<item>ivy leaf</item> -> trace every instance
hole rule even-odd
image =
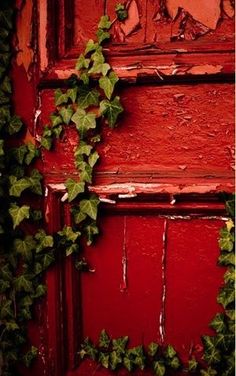
[[[94,63],[92,67],[90,69],[88,73],[91,74],[97,74],[102,73],[103,76],[106,76],[111,67],[110,66],[108,63]]]
[[[3,27],[7,29],[7,30],[11,30],[13,26],[12,19],[13,9],[5,9],[0,11],[0,23],[2,26]]]
[[[100,351],[98,360],[102,365],[102,366],[108,369],[109,367],[109,354],[106,354],[102,352],[101,353]]]
[[[83,162],[78,164],[78,168],[80,169],[80,177],[81,181],[87,182],[88,183],[92,183],[92,170],[91,166],[87,163],[85,162]]]
[[[227,334],[223,333],[225,334],[217,334],[217,336],[215,338],[215,342],[217,347],[222,349],[225,352],[229,351],[230,347],[232,349],[234,349],[234,342],[235,336],[232,334]]]
[[[72,211],[75,224],[78,224],[82,222],[87,216],[87,215],[81,212],[80,209],[74,208],[73,207]]]
[[[114,370],[116,369],[118,365],[122,363],[122,359],[119,352],[118,354],[116,351],[112,351],[110,355],[110,361],[111,369]]]
[[[9,192],[10,195],[16,197],[20,197],[22,193],[25,189],[29,188],[31,184],[27,178],[21,178],[21,179],[14,181],[11,186]]]
[[[118,115],[122,112],[123,112],[123,108],[120,103],[120,100],[118,96],[116,96],[113,101],[111,101],[105,100],[101,101],[100,106],[101,113],[107,118],[109,125],[113,129],[115,125],[117,120]]]
[[[83,68],[87,69],[88,68],[90,63],[90,59],[86,58],[85,57],[83,54],[81,54],[78,59],[76,65],[76,69],[79,70],[83,69]]]
[[[110,28],[112,24],[109,18],[109,16],[105,15],[101,17],[98,25],[98,28],[103,29],[110,29]]]
[[[63,122],[67,125],[69,124],[72,116],[74,112],[72,108],[69,106],[67,107],[62,107],[59,112],[62,118]]]
[[[30,351],[27,352],[23,357],[23,361],[26,366],[26,367],[30,367],[34,359],[37,357],[38,353],[38,349],[36,347],[32,346],[31,347]]]
[[[223,253],[219,256],[218,261],[220,265],[228,266],[231,265],[235,265],[235,258],[234,253]]]
[[[12,218],[13,222],[13,228],[15,229],[24,219],[28,219],[30,214],[29,211],[30,207],[25,205],[24,205],[20,207],[15,204],[11,204],[11,207],[9,208],[9,212]]]
[[[127,17],[128,19],[128,13],[127,8],[126,10],[124,4],[118,3],[117,5],[116,3],[115,11],[117,15],[117,17],[119,21],[124,21]]]
[[[110,343],[110,339],[106,331],[105,330],[104,328],[101,332],[99,339],[99,347],[101,347],[105,349],[108,349]]]
[[[113,339],[112,342],[114,352],[117,352],[119,354],[123,354],[125,353],[125,349],[128,342],[129,338],[128,336],[122,336],[124,337],[120,337],[116,339]]]
[[[87,225],[84,229],[87,239],[87,245],[90,246],[93,242],[94,236],[98,234],[99,234],[99,230],[97,226],[96,227],[96,223],[92,223],[92,224]]]
[[[37,286],[35,291],[34,294],[30,295],[35,299],[36,298],[39,298],[45,295],[47,291],[47,287],[45,285],[41,284]]]
[[[155,361],[154,363],[153,361],[153,366],[155,374],[155,375],[160,376],[164,376],[165,374],[166,369],[165,368],[165,364],[164,366],[163,362],[159,361]]]
[[[26,165],[30,165],[30,164],[34,158],[39,156],[39,152],[35,145],[31,142],[27,144],[28,151],[25,157],[25,161]]]
[[[1,84],[2,89],[5,93],[10,94],[12,93],[12,90],[10,78],[7,76],[6,76]]]
[[[82,212],[86,214],[93,219],[96,220],[97,216],[97,214],[98,206],[100,202],[97,196],[93,194],[94,195],[91,195],[89,199],[85,199],[81,201],[79,205],[80,207],[81,212]]]
[[[217,375],[217,371],[216,371],[210,367],[206,370],[200,370],[200,374],[203,376],[215,376]]]
[[[165,351],[165,355],[166,357],[171,359],[171,358],[175,357],[176,353],[175,349],[172,347],[174,346],[168,345]]]
[[[204,347],[206,350],[207,351],[211,350],[211,349],[215,348],[215,346],[214,337],[210,336],[202,336],[202,340]]]
[[[233,222],[232,219],[229,219],[226,223],[226,227],[229,233],[230,231],[231,233],[231,230],[235,227]]]
[[[22,121],[21,120],[18,116],[13,116],[7,126],[7,132],[11,135],[12,135],[19,132],[23,125]]]
[[[7,332],[8,331],[15,331],[20,329],[17,323],[13,321],[9,321],[11,322],[6,322],[5,326],[6,325]]]
[[[0,139],[0,157],[4,155],[4,147],[3,149],[4,145],[4,140]]]
[[[110,38],[110,33],[101,29],[98,29],[98,31],[96,33],[98,39],[98,43],[100,44],[105,40]]]
[[[10,318],[14,318],[14,315],[12,305],[12,301],[10,300],[6,300],[2,302],[1,301],[0,312],[0,317],[1,319]]]
[[[31,281],[30,281],[28,276],[24,274],[16,278],[15,277],[14,284],[16,291],[33,292],[33,285]]]
[[[235,195],[233,195],[233,199],[227,200],[226,203],[226,209],[228,214],[233,218],[235,218]]]
[[[221,237],[219,241],[219,245],[221,250],[224,251],[231,252],[233,250],[234,244],[234,234],[232,234],[226,229],[222,229],[221,232]]]
[[[86,338],[84,341],[84,345],[83,343],[82,348],[83,349],[86,355],[88,355],[92,360],[96,360],[97,355],[98,351],[97,350],[94,346],[89,339],[90,338]]]
[[[224,319],[224,315],[219,313],[218,313],[211,322],[210,325],[217,333],[225,332],[226,328]]]
[[[130,372],[133,370],[133,364],[132,360],[127,357],[124,357],[123,362],[125,368]]]
[[[12,149],[12,153],[16,161],[21,165],[23,164],[24,158],[27,152],[27,146],[25,145],[23,145]]]
[[[83,139],[87,133],[88,130],[96,128],[96,116],[94,113],[90,112],[86,113],[84,110],[79,108],[74,114],[71,119],[76,125],[77,130],[78,129],[81,139]]]
[[[99,158],[99,153],[98,155],[97,151],[94,152],[89,156],[88,161],[89,164],[92,169],[97,162]]]
[[[2,280],[4,279],[0,279],[0,294],[2,294],[6,292],[10,287],[10,283],[7,281]]]
[[[84,72],[80,74],[80,78],[83,82],[84,85],[88,85],[89,83],[89,76],[87,72]]]
[[[93,147],[85,142],[81,141],[74,154],[75,156],[76,157],[82,155],[84,155],[89,156]]]
[[[87,55],[90,52],[97,50],[99,46],[97,42],[96,44],[93,40],[90,39],[87,43],[85,50],[85,53],[83,54]]]
[[[188,362],[188,371],[191,372],[196,372],[198,366],[198,362],[196,361],[195,357],[192,357]]]
[[[78,88],[76,87],[72,88],[67,90],[67,96],[70,100],[71,98],[72,103],[75,103],[77,96]]]
[[[92,89],[88,86],[86,85],[82,85],[84,86],[80,87],[78,95],[78,102],[79,106],[81,109],[85,109],[89,107],[90,106],[97,106],[99,103],[99,98],[100,94],[99,93],[96,89]]]
[[[55,257],[54,257],[53,253],[48,253],[41,255],[42,254],[37,255],[36,260],[41,266],[40,269],[38,264],[38,272],[37,274],[48,269],[49,266],[55,261]]]
[[[56,127],[61,124],[62,124],[63,120],[62,120],[61,116],[54,114],[53,113],[50,117],[52,125],[52,128]]]
[[[63,230],[58,232],[58,235],[62,237],[65,237],[67,241],[71,241],[72,243],[76,243],[75,242],[81,234],[79,231],[74,232],[71,226],[64,226]]]
[[[108,99],[111,99],[112,93],[113,93],[116,82],[119,80],[117,75],[113,72],[114,71],[110,72],[108,76],[102,77],[99,80],[99,85],[101,89],[103,89],[105,94]]]
[[[216,364],[220,362],[221,360],[221,358],[220,351],[214,347],[205,351],[204,356],[204,358],[208,364]]]
[[[36,247],[36,252],[38,253],[42,251],[43,249],[48,248],[52,248],[54,243],[53,237],[51,235],[47,235],[44,230],[37,230],[39,231],[35,234],[35,238],[38,242],[37,246]]]
[[[70,202],[75,199],[78,195],[79,194],[84,192],[85,187],[85,183],[83,182],[79,182],[79,183],[74,180],[69,178],[65,183],[65,185],[68,191],[68,201]]]
[[[37,169],[33,169],[31,173],[31,175],[28,179],[28,180],[30,183],[30,188],[33,193],[40,195],[42,195],[42,186],[41,184],[42,176]]]
[[[177,370],[180,366],[181,365],[180,362],[179,358],[176,356],[175,356],[169,360],[168,363],[168,364],[172,369]]]
[[[52,138],[50,137],[42,137],[40,142],[42,147],[43,147],[47,150],[50,150],[52,146]]]
[[[7,265],[2,266],[0,272],[0,274],[3,280],[7,281],[11,281],[12,279],[12,271],[11,273],[9,266],[10,268],[9,264],[5,264]]]
[[[60,89],[56,89],[58,90],[55,90],[55,104],[56,106],[60,106],[62,104],[66,104],[68,101],[68,97],[66,93],[63,93]]]
[[[36,247],[36,243],[32,236],[31,235],[27,235],[24,239],[24,240],[17,238],[14,241],[14,247],[17,253],[21,254],[24,260],[28,261],[29,263],[32,259],[32,252]]]
[[[234,288],[232,287],[223,287],[220,292],[217,298],[217,302],[223,306],[225,308],[231,303],[233,303],[235,298],[234,293]]]
[[[158,348],[159,347],[158,344],[154,343],[156,342],[151,342],[148,347],[148,355],[152,356],[152,357],[156,355]]]

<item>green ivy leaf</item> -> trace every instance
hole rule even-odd
[[[0,279],[0,293],[2,294],[6,292],[10,287],[10,283],[7,281],[2,280],[4,279]]]
[[[92,169],[97,162],[99,158],[99,153],[98,155],[97,151],[94,152],[89,156],[88,161],[89,164]]]
[[[7,126],[7,132],[11,135],[12,135],[19,132],[23,125],[23,124],[19,117],[17,116],[13,116]]]
[[[13,148],[11,151],[13,155],[13,156],[17,162],[21,165],[23,164],[25,156],[27,152],[27,147],[26,145],[22,145],[16,148]]]
[[[45,285],[41,284],[37,286],[35,292],[31,295],[35,300],[35,298],[39,298],[45,295],[47,291],[47,287]]]
[[[90,106],[97,106],[99,103],[99,98],[100,94],[99,93],[96,89],[92,89],[88,86],[86,85],[84,85],[80,87],[78,95],[78,102],[79,106],[81,109],[85,109],[89,107]]]
[[[67,241],[69,241],[73,243],[75,243],[77,239],[81,236],[81,233],[78,231],[74,232],[71,226],[64,226],[63,230],[58,232],[58,235],[62,237],[65,237]]]
[[[220,313],[218,313],[211,322],[210,325],[217,333],[220,333],[225,332],[226,329],[224,317],[224,314]]]
[[[101,112],[108,121],[110,127],[113,128],[114,128],[115,125],[119,114],[123,112],[123,108],[120,103],[120,100],[118,96],[116,96],[113,101],[103,100],[100,104],[100,108]]]
[[[92,170],[91,166],[87,163],[86,162],[82,162],[82,163],[77,164],[77,166],[80,170],[80,177],[81,181],[87,182],[88,183],[92,183]]]
[[[30,207],[25,205],[24,205],[20,207],[15,204],[11,204],[11,207],[9,208],[9,212],[12,218],[13,222],[13,228],[15,229],[24,219],[28,219],[30,214],[29,215],[29,211]]]
[[[23,274],[14,279],[14,284],[16,291],[33,292],[33,285],[31,281],[30,280],[28,275]]]
[[[116,351],[112,351],[110,354],[110,361],[111,369],[114,370],[116,369],[118,365],[122,363],[122,359],[119,352],[118,354]]]
[[[50,150],[52,146],[52,138],[50,137],[42,137],[41,139],[41,143],[40,141],[42,148],[43,146],[46,150]]]
[[[215,336],[215,341],[217,348],[218,348],[222,349],[224,353],[229,351],[231,348],[231,350],[234,349],[234,342],[235,336],[232,334],[227,334],[223,333],[225,334],[217,334],[216,338]]]
[[[30,262],[31,262],[32,258],[32,252],[36,247],[36,243],[32,236],[31,235],[27,235],[24,239],[24,240],[17,238],[14,241],[14,247],[17,253],[21,254],[24,260]]]
[[[57,89],[56,91],[55,89],[55,105],[58,106],[63,105],[61,104],[66,104],[68,102],[68,98],[67,94],[62,92],[61,89]]]
[[[102,77],[99,80],[99,85],[102,90],[103,88],[103,90],[105,94],[108,99],[111,99],[112,93],[113,93],[116,82],[119,80],[117,75],[116,75],[114,71],[110,72],[108,76]]]
[[[106,354],[102,352],[101,353],[100,351],[98,360],[102,365],[102,366],[108,369],[109,367],[109,354]]]
[[[81,141],[79,145],[79,147],[77,147],[75,152],[74,154],[76,159],[77,156],[84,155],[88,156],[90,155],[93,148],[93,147],[85,142]]]
[[[107,39],[110,39],[110,33],[106,31],[105,31],[102,29],[98,29],[97,33],[96,34],[98,39],[98,43],[101,44],[102,44],[103,41]]]
[[[235,258],[234,253],[223,253],[219,256],[218,261],[220,265],[222,265],[227,266],[236,264],[235,263]]]
[[[99,339],[99,347],[101,347],[105,349],[108,349],[110,343],[110,339],[106,331],[105,330],[104,328],[101,332]]]
[[[0,11],[0,23],[2,26],[3,27],[7,29],[7,30],[11,30],[13,27],[13,9],[5,9]]]
[[[32,192],[38,195],[42,195],[42,188],[41,181],[43,177],[42,176],[37,169],[33,169],[29,178],[28,179],[28,180],[30,184],[30,188]]]
[[[68,195],[68,201],[70,202],[76,198],[79,194],[84,192],[85,187],[85,183],[83,182],[77,182],[74,180],[69,178],[65,183],[66,189],[67,187]]]
[[[164,366],[163,362],[159,361],[155,361],[154,363],[153,361],[153,366],[155,374],[155,375],[160,376],[164,376],[165,374],[166,369],[165,368],[165,364]]]
[[[12,92],[11,80],[9,80],[11,79],[7,76],[6,75],[1,85],[1,87],[4,92],[8,94],[11,94]]]
[[[117,352],[119,354],[123,354],[125,353],[125,349],[127,345],[129,338],[128,336],[122,336],[124,337],[120,337],[116,339],[113,339],[112,342],[114,352]]]
[[[71,119],[76,125],[77,130],[78,129],[81,139],[83,139],[87,133],[88,130],[96,128],[96,117],[94,113],[90,112],[86,113],[84,110],[79,108],[74,114]]]
[[[64,123],[67,125],[70,123],[71,119],[72,116],[74,112],[72,108],[69,106],[67,107],[62,107],[59,111],[60,114]]]
[[[10,266],[11,265],[7,264],[3,266],[2,266],[0,270],[0,274],[2,279],[6,281],[11,281],[13,276],[11,271],[10,270]]]
[[[165,355],[166,357],[171,359],[172,358],[176,356],[176,352],[174,348],[172,347],[174,346],[168,345],[165,351]]]
[[[41,265],[40,268],[38,264],[37,268],[38,268],[36,275],[37,274],[48,269],[49,266],[55,261],[55,257],[54,257],[53,253],[47,253],[45,254],[41,254],[37,255],[36,259],[37,263]]]
[[[168,365],[173,369],[175,370],[179,369],[181,364],[180,365],[180,361],[178,357],[176,356],[175,356],[168,361]]]
[[[87,72],[82,72],[80,75],[80,79],[82,80],[84,85],[88,85],[89,83],[89,76]]]
[[[67,96],[70,100],[71,98],[72,103],[75,103],[76,101],[78,89],[77,87],[73,87],[73,88],[67,90]]]
[[[115,9],[117,16],[117,17],[119,21],[123,21],[128,18],[128,13],[127,8],[126,10],[124,4],[118,3],[115,8]]]
[[[16,179],[15,178],[14,182],[11,182],[11,186],[9,192],[10,195],[16,197],[20,197],[22,193],[25,189],[29,188],[31,184],[27,178],[22,178],[18,180]]]
[[[208,364],[216,364],[220,362],[221,361],[221,357],[220,352],[219,350],[215,348],[211,348],[211,349],[206,350],[204,354],[204,358]]]
[[[222,229],[221,232],[221,237],[219,241],[219,245],[221,250],[223,251],[232,252],[234,245],[234,235],[227,231],[229,230]]]
[[[79,205],[80,207],[81,212],[85,213],[86,214],[93,219],[96,220],[97,216],[97,214],[98,206],[100,202],[97,196],[93,194],[92,194],[89,199],[85,199],[81,201]]]
[[[225,311],[226,315],[229,319],[234,321],[235,319],[235,310],[227,310]]]
[[[0,307],[0,317],[1,321],[3,319],[10,318],[14,318],[14,315],[12,305],[12,301],[10,300],[5,300],[1,302]]]
[[[233,198],[229,200],[226,201],[226,209],[228,214],[233,218],[235,218],[235,195],[233,195]]]
[[[133,361],[127,357],[124,357],[123,362],[124,367],[130,372],[133,370]]]
[[[198,367],[198,363],[195,358],[196,357],[192,357],[188,362],[188,371],[190,372],[194,372],[192,373],[196,372],[196,371]]]
[[[200,374],[203,376],[215,376],[217,375],[217,371],[213,369],[210,367],[205,370],[200,370]]]
[[[75,224],[79,224],[83,221],[84,221],[87,216],[87,215],[81,212],[80,209],[76,208],[73,208],[72,211]]]
[[[4,155],[4,140],[0,139],[0,157]]]
[[[56,114],[52,114],[50,117],[52,125],[52,128],[56,127],[61,124],[63,123],[63,121],[60,115]]]
[[[90,52],[95,51],[98,49],[99,45],[99,44],[94,42],[94,41],[90,39],[87,43],[86,46],[84,54],[86,55]]]
[[[90,74],[97,74],[102,73],[103,76],[106,76],[111,67],[110,66],[108,63],[95,63],[94,61],[94,63],[88,72]]]
[[[155,356],[158,350],[158,346],[159,347],[157,343],[153,342],[151,342],[148,347],[148,355],[153,356],[151,357]]]
[[[36,146],[30,142],[30,143],[27,144],[28,151],[25,157],[25,158],[24,162],[25,160],[26,165],[30,165],[32,161],[34,158],[39,156],[39,152]]]
[[[34,359],[37,357],[38,353],[38,349],[36,347],[32,346],[31,347],[30,351],[27,352],[23,357],[23,361],[26,366],[26,367],[30,367]]]
[[[78,70],[80,70],[84,68],[86,69],[88,68],[90,63],[90,59],[86,58],[85,57],[83,54],[81,54],[78,59],[76,65],[75,69],[76,68]]]
[[[38,253],[42,251],[43,249],[48,248],[49,248],[53,247],[54,241],[53,242],[53,238],[51,235],[47,235],[44,230],[41,229],[35,234],[35,238],[38,242],[36,249],[37,254]]]
[[[222,288],[217,298],[217,302],[223,306],[225,308],[231,303],[233,303],[235,298],[234,293],[234,289],[235,288],[226,286]]]
[[[98,227],[97,227],[95,222],[91,224],[88,224],[90,225],[85,226],[84,230],[87,238],[87,245],[90,246],[93,242],[94,236],[98,234],[99,234],[99,230]]]
[[[98,25],[98,28],[103,29],[110,29],[110,28],[112,24],[110,20],[108,15],[105,15],[101,17]]]

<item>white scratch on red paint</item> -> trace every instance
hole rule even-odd
[[[162,293],[161,310],[159,318],[159,332],[161,340],[161,344],[162,343],[164,342],[165,332],[165,311],[166,291],[166,261],[167,241],[167,219],[165,219],[164,224],[163,235],[163,239],[162,258]]]
[[[127,289],[127,261],[128,263],[127,256],[126,239],[126,235],[127,219],[125,215],[124,218],[124,226],[123,239],[122,256],[122,281],[120,285],[120,290],[121,292],[125,292]]]

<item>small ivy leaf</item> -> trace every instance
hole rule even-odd
[[[22,145],[22,146],[15,148],[12,149],[12,152],[13,156],[17,162],[21,165],[23,164],[24,158],[27,152],[27,147],[26,145]]]
[[[98,234],[99,234],[99,230],[97,226],[96,227],[96,223],[92,223],[92,224],[86,226],[84,229],[87,239],[87,245],[90,246],[93,242],[94,236]]]
[[[74,253],[77,253],[79,250],[79,245],[77,244],[73,244],[69,246],[68,246],[65,251],[66,253],[66,255],[67,257]]]
[[[123,112],[123,108],[120,103],[120,100],[118,96],[116,96],[113,101],[103,100],[100,104],[100,109],[103,116],[107,118],[109,125],[113,129],[115,125],[119,114]]]
[[[72,103],[75,103],[77,96],[78,88],[76,87],[72,88],[67,90],[67,96],[70,100],[71,98]]]
[[[232,265],[233,267],[235,264],[235,258],[234,253],[222,253],[219,257],[218,259],[218,263],[221,265],[228,266]]]
[[[204,347],[207,351],[213,348],[215,348],[215,341],[214,343],[215,338],[211,336],[202,336],[202,340]]]
[[[59,112],[62,118],[63,122],[67,125],[69,124],[72,116],[74,112],[72,108],[69,106],[67,107],[62,107]]]
[[[43,177],[42,176],[37,169],[33,169],[31,173],[31,175],[28,179],[28,180],[30,184],[30,190],[34,193],[38,195],[42,195],[42,188],[41,181]]]
[[[66,104],[68,101],[68,97],[66,93],[63,93],[60,89],[56,89],[58,90],[55,90],[55,104],[56,106],[60,106],[62,104]]]
[[[176,352],[174,348],[172,347],[174,346],[168,345],[165,351],[165,355],[166,357],[171,359],[172,358],[176,355]]]
[[[83,221],[84,221],[87,216],[86,214],[81,212],[80,209],[75,208],[74,207],[72,211],[75,224],[79,224]]]
[[[41,139],[41,143],[40,141],[42,148],[43,146],[46,150],[50,150],[52,146],[52,138],[50,137],[42,137]]]
[[[181,364],[180,365],[180,361],[178,357],[176,356],[175,356],[168,361],[168,365],[173,369],[175,370],[179,369]]]
[[[90,39],[87,43],[86,46],[84,54],[86,55],[90,52],[95,51],[98,49],[99,45],[99,44],[94,42],[94,41]]]
[[[78,95],[78,102],[79,106],[81,109],[85,109],[89,107],[90,106],[97,106],[99,103],[99,96],[100,96],[99,92],[95,89],[88,88],[90,87],[86,85],[83,85],[80,89]]]
[[[114,339],[112,340],[113,350],[119,354],[123,354],[125,353],[125,349],[129,340],[129,337],[127,336],[122,336],[124,337],[120,337],[116,339]]]
[[[99,339],[99,347],[106,349],[108,349],[110,343],[110,339],[106,331],[105,330],[104,328],[101,332]]]
[[[72,241],[70,242],[75,243],[78,238],[80,237],[81,233],[78,231],[74,232],[71,226],[64,226],[63,230],[58,232],[58,235],[62,237],[65,237],[67,241]]]
[[[24,320],[28,320],[27,321],[32,319],[32,314],[29,308],[25,308],[21,310],[20,313],[20,318]]]
[[[122,359],[119,352],[118,354],[116,351],[112,351],[110,354],[110,361],[111,369],[114,370],[116,369],[118,365],[122,363]]]
[[[102,366],[108,369],[109,367],[109,354],[106,354],[102,352],[100,352],[99,355],[98,362],[102,364]]]
[[[89,156],[88,161],[89,164],[92,169],[94,166],[97,162],[99,158],[99,155],[96,151],[94,152]]]
[[[59,138],[63,130],[63,129],[62,125],[58,125],[60,126],[55,127],[52,129],[53,135],[57,138]]]
[[[100,201],[96,195],[92,194],[89,199],[85,199],[81,201],[79,205],[81,212],[85,213],[86,214],[93,219],[96,220],[97,216],[98,204],[99,206]]]
[[[9,321],[11,322],[6,322],[5,324],[7,332],[8,331],[15,331],[20,329],[17,323],[13,321]]]
[[[49,266],[53,263],[54,263],[55,259],[54,255],[51,253],[47,253],[47,254],[40,255],[42,254],[37,255],[36,260],[41,266],[41,268],[40,266],[41,272],[47,270]]]
[[[208,368],[206,369],[208,370],[200,370],[200,374],[203,376],[215,376],[217,375],[217,371],[216,371],[210,367]]]
[[[12,301],[10,300],[6,300],[1,302],[0,315],[1,320],[8,318],[14,318],[14,315],[12,305]]]
[[[195,357],[192,357],[188,362],[188,371],[191,372],[196,372],[198,366],[198,362],[196,361]]]
[[[102,44],[103,41],[110,38],[110,33],[101,29],[98,29],[98,31],[96,33],[98,39],[98,43],[101,44]]]
[[[7,281],[2,280],[4,279],[0,279],[0,293],[2,294],[6,292],[10,287],[10,283]]]
[[[74,200],[79,194],[84,192],[85,187],[85,183],[83,182],[79,182],[79,183],[74,180],[69,178],[65,183],[66,189],[67,187],[68,195],[68,201],[70,202]]]
[[[12,92],[12,88],[10,78],[7,76],[6,76],[1,84],[1,87],[4,92],[8,94],[11,94]]]
[[[5,264],[7,265],[2,266],[0,272],[0,274],[3,280],[7,281],[11,281],[13,276],[12,273],[9,268],[10,267],[9,264]]]
[[[156,342],[151,342],[148,347],[148,355],[152,356],[152,357],[156,355],[158,348],[159,347],[158,344],[154,343]]]
[[[62,120],[61,116],[54,114],[53,113],[50,117],[52,125],[52,128],[56,127],[61,124],[62,124],[63,120]]]
[[[153,361],[153,366],[155,374],[155,375],[160,376],[164,376],[166,371],[165,366],[163,363],[164,362],[159,361],[155,361],[154,363]]]
[[[14,248],[16,252],[22,255],[22,256],[25,261],[31,262],[32,258],[32,252],[36,247],[36,243],[32,236],[28,235],[24,238],[24,240],[17,238],[14,241]]]
[[[4,140],[0,139],[0,157],[4,155],[5,154],[4,151]]]
[[[2,26],[3,27],[7,29],[7,30],[11,30],[13,27],[13,19],[12,17],[13,13],[13,9],[5,9],[0,11],[0,23]]]
[[[96,143],[100,142],[101,140],[101,136],[99,135],[97,135],[91,138],[91,142]]]
[[[9,194],[12,196],[16,197],[20,197],[22,193],[25,189],[29,188],[31,184],[27,178],[22,178],[18,180],[17,180],[13,183],[12,184],[9,190]]]
[[[233,196],[233,199],[227,200],[226,203],[226,209],[228,214],[233,218],[235,218],[235,195],[231,195]]]
[[[78,164],[78,168],[80,169],[80,177],[81,181],[87,182],[88,183],[92,183],[92,170],[91,166],[87,163],[85,162],[83,162]]]
[[[75,157],[82,155],[84,155],[89,156],[93,148],[93,147],[85,142],[81,141],[79,145],[79,147],[77,147],[75,153],[74,152]]]
[[[235,310],[226,310],[225,312],[227,316],[228,318],[229,316],[229,319],[234,321],[235,319]]]
[[[86,58],[85,57],[83,54],[81,54],[78,59],[76,65],[75,69],[80,70],[84,68],[86,69],[88,68],[90,63],[90,59]]]
[[[82,80],[84,85],[89,85],[89,76],[87,72],[82,72],[80,75],[80,79]]]
[[[39,156],[39,151],[36,146],[32,143],[31,142],[27,144],[28,151],[25,157],[25,158],[24,162],[25,160],[26,165],[30,165],[34,158]]]
[[[81,109],[77,109],[77,110],[74,114],[71,119],[76,125],[77,130],[78,129],[81,139],[83,139],[87,133],[88,130],[96,128],[96,116],[94,113],[90,112],[86,113],[85,111]]]
[[[235,338],[233,334],[227,334],[223,333],[225,334],[217,334],[216,339],[215,337],[215,342],[217,347],[223,350],[223,352],[228,352],[230,349],[234,349],[234,340]]]
[[[27,352],[23,357],[23,361],[26,366],[26,367],[30,367],[34,359],[37,357],[38,353],[38,349],[36,347],[32,346],[31,347],[30,351]]]
[[[223,306],[225,308],[231,303],[233,303],[235,298],[234,293],[234,288],[232,287],[230,287],[226,286],[228,287],[223,287],[220,292],[217,298],[217,302]]]
[[[226,328],[224,319],[224,315],[219,313],[218,313],[211,322],[210,325],[217,333],[225,332]]]
[[[75,266],[78,271],[87,271],[89,270],[88,265],[84,258],[80,260],[75,262]]]
[[[119,21],[123,21],[128,18],[128,13],[127,8],[126,10],[124,4],[118,3],[117,5],[116,3],[115,11],[117,15],[117,17]]]
[[[99,85],[101,89],[103,89],[105,94],[108,99],[111,99],[112,93],[113,93],[116,82],[119,80],[117,75],[113,72],[110,72],[108,76],[102,77],[99,80]]]
[[[221,237],[219,241],[219,245],[221,250],[224,251],[231,252],[233,250],[234,244],[234,234],[232,234],[226,229],[228,228],[225,228],[220,231]]]
[[[13,116],[7,126],[7,132],[11,135],[12,135],[19,132],[23,125],[23,124],[19,117],[17,116]]]
[[[123,362],[124,367],[130,372],[133,370],[133,364],[132,360],[127,357],[124,357]]]
[[[205,351],[204,356],[204,358],[208,364],[216,364],[220,362],[221,360],[221,358],[220,351],[214,347],[215,348],[211,348]]]
[[[106,76],[111,67],[110,66],[108,63],[95,63],[95,61],[93,65],[90,69],[88,73],[91,74],[97,74],[102,73],[103,76]]]
[[[101,17],[98,25],[98,28],[103,29],[108,29],[106,30],[110,29],[110,28],[112,24],[112,23],[109,18],[109,16],[105,15]]]
[[[96,359],[98,352],[98,351],[94,346],[89,339],[90,338],[86,338],[84,341],[84,344],[82,346],[83,350],[87,353],[85,354],[88,355],[92,360],[96,360]]]
[[[232,219],[229,219],[226,223],[226,227],[229,233],[230,231],[231,233],[231,230],[235,227],[233,222]]]
[[[30,207],[25,205],[24,205],[20,207],[15,204],[11,204],[11,206],[9,209],[9,214],[11,215],[13,222],[13,228],[15,229],[24,219],[28,219],[30,215],[29,211]]]
[[[52,236],[51,235],[47,235],[44,230],[40,229],[42,230],[37,230],[39,231],[35,234],[35,238],[38,242],[37,246],[36,247],[36,252],[38,253],[45,249],[46,248],[52,248],[54,244],[54,241]]]
[[[45,285],[41,284],[37,286],[35,291],[34,294],[31,295],[33,299],[34,298],[35,300],[35,298],[39,298],[45,295],[47,291],[47,287]]]
[[[31,281],[30,281],[28,276],[24,274],[14,279],[13,284],[14,282],[14,286],[16,290],[16,291],[33,292],[33,285]]]

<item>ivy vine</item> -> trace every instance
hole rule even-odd
[[[12,87],[9,73],[12,55],[11,38],[14,27],[15,12],[14,1],[2,1],[0,5],[0,369],[3,376],[18,375],[18,364],[23,361],[26,366],[30,366],[38,351],[35,347],[30,345],[27,336],[27,324],[33,317],[33,304],[46,294],[46,287],[43,283],[44,272],[55,262],[58,251],[68,256],[75,252],[77,256],[76,267],[81,270],[87,269],[86,261],[81,256],[81,239],[85,237],[88,245],[92,244],[94,238],[99,232],[96,221],[99,204],[98,195],[89,192],[88,186],[92,183],[93,169],[99,159],[96,144],[101,141],[101,126],[106,124],[113,129],[117,124],[118,118],[123,111],[120,99],[114,92],[118,77],[106,61],[103,52],[103,43],[109,40],[112,23],[107,15],[101,17],[98,25],[97,40],[88,40],[84,53],[80,55],[76,64],[77,75],[69,77],[67,90],[55,90],[55,110],[51,115],[49,125],[45,126],[39,146],[32,143],[22,143],[25,128],[19,117],[14,114],[11,101]],[[221,251],[218,264],[228,267],[225,277],[225,285],[219,293],[218,302],[224,307],[225,311],[216,315],[210,325],[216,330],[216,336],[203,336],[204,353],[203,362],[191,357],[188,366],[182,364],[174,348],[170,344],[164,348],[153,342],[145,350],[143,346],[127,348],[128,340],[127,336],[112,340],[104,329],[101,333],[97,347],[87,338],[81,346],[80,358],[89,357],[114,371],[123,365],[129,372],[136,368],[152,367],[156,375],[165,375],[168,370],[182,369],[205,376],[212,375],[220,375],[225,376],[233,374],[234,358],[232,354],[234,343],[234,248],[233,219],[229,219],[221,231],[219,244]],[[72,202],[73,225],[65,227],[53,235],[48,235],[43,228],[43,216],[40,210],[43,191],[42,176],[35,166],[35,161],[39,158],[43,149],[52,150],[56,139],[60,138],[66,126],[74,126],[78,131],[79,143],[74,152],[75,165],[78,170],[78,180],[68,178],[65,182],[68,202]],[[118,3],[116,7],[117,20],[122,23],[128,15],[125,5]],[[226,201],[229,217],[234,218],[232,201]]]

